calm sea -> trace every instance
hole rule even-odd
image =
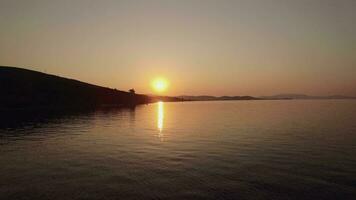
[[[286,100],[284,101],[239,101],[160,103],[140,106],[129,109],[113,109],[51,117],[9,125],[3,124],[0,129],[0,200],[43,199],[217,199],[356,199],[356,100]]]

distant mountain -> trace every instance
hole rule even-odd
[[[158,101],[169,102],[173,102],[186,101],[182,98],[176,97],[165,96],[149,95],[148,95],[152,101],[156,102]]]
[[[99,86],[75,80],[47,74],[35,71],[20,68],[0,66],[0,110],[23,109],[33,108],[38,109],[42,108],[59,109],[63,108],[70,109],[81,109],[110,106],[133,106],[139,104],[144,104],[154,102],[160,100],[174,101],[179,99],[166,97],[160,99],[157,97],[151,97],[146,95],[138,94],[118,90]]]
[[[260,99],[255,97],[249,96],[222,96],[218,97],[214,96],[208,96],[204,95],[200,96],[192,96],[182,95],[177,97],[187,101],[212,101],[229,100],[258,100]]]
[[[182,99],[186,101],[211,101],[232,100],[281,100],[302,99],[356,99],[356,97],[338,95],[326,96],[310,96],[303,94],[277,94],[279,95],[267,96],[256,97],[250,96],[218,96],[220,97],[204,95],[197,96],[193,96],[183,95],[177,97],[180,99]]]
[[[339,95],[323,96],[311,96],[303,94],[277,94],[279,95],[267,96],[263,96],[259,98],[266,99],[356,99],[356,97],[348,96]]]
[[[303,94],[277,94],[279,95],[266,96],[262,96],[259,98],[266,99],[304,99],[308,98],[308,96]]]

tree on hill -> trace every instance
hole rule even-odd
[[[135,94],[135,90],[133,88],[129,90],[130,95],[131,94]]]

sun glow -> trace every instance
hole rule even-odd
[[[167,80],[166,80],[162,78],[159,78],[155,79],[152,83],[152,87],[155,91],[161,93],[159,92],[164,92],[167,88],[168,87],[168,83]]]

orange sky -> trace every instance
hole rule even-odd
[[[68,0],[55,1],[41,0],[2,0],[0,4],[0,65],[18,66],[77,79],[87,82],[124,90],[135,88],[138,93],[153,93],[150,83],[155,77],[164,77],[171,83],[165,95],[252,95],[256,96],[283,93],[303,93],[315,95],[329,95],[333,94],[356,95],[356,26],[353,19],[356,19],[356,1],[343,0],[337,1],[329,0],[301,1],[283,0],[215,1],[209,0],[175,1],[168,0],[122,1],[102,0],[104,1]]]

